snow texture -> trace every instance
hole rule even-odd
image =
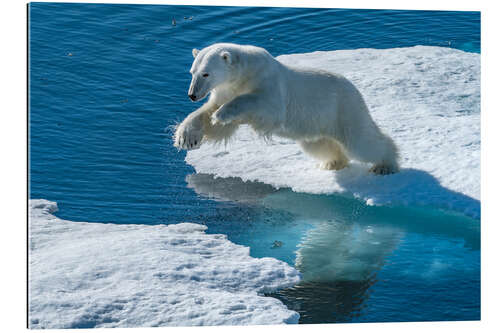
[[[227,240],[225,235],[205,233],[206,225],[184,223],[169,225],[125,225],[64,221],[51,214],[57,211],[57,203],[44,200],[30,200],[29,257],[29,328],[66,328],[216,325],[238,325],[298,323],[299,314],[289,310],[277,299],[261,296],[263,293],[297,284],[300,279],[299,272],[285,263],[272,258],[255,259],[249,256],[249,248],[237,245]]]
[[[290,188],[294,191],[318,194],[340,194],[355,197],[371,205],[398,205],[427,206],[457,211],[477,219],[480,214],[480,55],[450,48],[422,46],[408,48],[343,50],[279,56],[279,60],[287,65],[323,69],[342,74],[352,81],[362,93],[373,117],[379,126],[394,139],[400,150],[402,171],[396,174],[385,176],[378,176],[368,173],[369,165],[355,162],[342,171],[330,171],[318,169],[316,160],[304,154],[296,142],[276,137],[268,143],[258,137],[248,126],[242,126],[227,145],[204,144],[200,149],[187,152],[186,162],[194,166],[198,173],[212,174],[218,177],[239,177],[245,181],[258,181],[280,188]]]

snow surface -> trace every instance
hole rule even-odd
[[[65,328],[214,325],[236,325],[298,323],[299,314],[289,310],[279,300],[261,294],[297,284],[300,279],[299,272],[285,263],[272,258],[255,259],[249,256],[249,248],[231,243],[224,234],[205,234],[206,226],[192,223],[183,223],[171,225],[125,225],[64,221],[51,214],[57,211],[57,203],[44,200],[30,200],[29,257],[29,328]]]
[[[273,142],[265,143],[248,126],[242,126],[228,146],[205,144],[200,149],[187,152],[186,162],[194,166],[197,172],[211,174],[220,177],[239,177],[244,180],[260,181],[278,188],[288,187],[294,191],[318,194],[330,194],[334,193],[352,196],[372,205],[406,205],[429,206],[457,211],[477,219],[480,214],[480,55],[449,48],[425,46],[417,46],[407,48],[346,50],[287,55],[283,55],[277,58],[285,64],[302,67],[318,68],[342,74],[352,81],[362,93],[373,117],[382,129],[392,137],[400,148],[402,169],[400,173],[387,176],[376,176],[368,173],[368,165],[357,162],[351,163],[350,167],[340,171],[328,171],[319,169],[315,160],[304,154],[298,145],[290,140],[274,137]]]

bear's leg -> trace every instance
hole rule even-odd
[[[367,128],[356,135],[352,136],[343,143],[348,155],[360,161],[365,162],[372,163],[373,165],[370,171],[376,174],[384,175],[394,173],[399,171],[398,161],[398,150],[395,144],[391,138],[380,131],[374,123],[374,126]]]
[[[233,122],[225,124],[215,123],[215,125],[212,121],[212,116],[213,112],[203,115],[203,120],[204,140],[216,142],[226,142],[234,133],[238,127],[240,123]]]
[[[177,127],[173,138],[174,142],[174,146],[179,149],[183,149],[190,150],[199,148],[204,134],[202,117],[203,113],[207,111],[208,108],[205,105],[188,115]]]
[[[343,151],[343,147],[335,140],[331,138],[322,138],[315,141],[304,141],[298,142],[304,151],[312,156],[317,159],[321,161],[320,168],[328,170],[339,170],[345,168],[348,164],[349,161]]]
[[[218,106],[212,103],[208,102],[201,107],[187,116],[183,122],[177,126],[174,138],[174,146],[180,149],[192,150],[201,147],[202,142],[209,141],[221,142],[227,140],[234,133],[238,126],[239,125],[234,123],[226,124],[211,124],[211,115],[218,109]]]
[[[237,97],[222,106],[214,112],[211,118],[212,124],[228,124],[232,122],[247,123],[260,127],[263,125],[274,126],[274,121],[270,119],[269,115],[280,111],[280,105],[277,101],[270,98],[264,94],[245,94]]]

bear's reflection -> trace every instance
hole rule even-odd
[[[383,266],[386,256],[390,254],[396,246],[402,234],[398,229],[386,226],[382,227],[362,226],[352,223],[340,223],[333,220],[317,223],[315,228],[309,230],[298,247],[295,266],[302,274],[303,278],[301,283],[294,287],[282,290],[271,295],[279,299],[285,304],[300,313],[300,323],[350,322],[361,313],[363,303],[369,295],[368,290],[370,286],[376,282],[376,275],[379,269]]]
[[[302,274],[303,278],[300,284],[269,295],[279,299],[290,308],[300,313],[300,323],[352,322],[359,315],[363,307],[363,303],[369,296],[368,288],[375,283],[377,273],[399,242],[405,232],[444,234],[448,237],[462,237],[468,247],[479,248],[479,226],[477,221],[465,217],[453,216],[443,219],[443,213],[421,209],[377,207],[368,206],[357,200],[338,196],[316,195],[295,193],[288,189],[276,190],[271,186],[257,182],[244,182],[237,178],[217,178],[204,174],[192,174],[187,177],[188,186],[200,194],[216,200],[246,202],[252,202],[277,211],[287,211],[295,220],[291,224],[301,220],[312,225],[312,228],[305,232],[296,248],[295,266]]]
[[[305,234],[297,247],[295,267],[304,275],[302,281],[299,285],[268,295],[279,299],[290,308],[300,313],[302,323],[333,322],[347,322],[358,314],[366,297],[368,288],[373,284],[376,272],[383,264],[384,257],[391,252],[399,238],[400,232],[390,227],[361,226],[352,222],[362,215],[363,206],[351,199],[349,207],[344,204],[336,208],[336,214],[330,210],[326,212],[311,202],[308,210],[296,201],[293,193],[288,197],[288,192],[281,194],[271,186],[256,182],[244,182],[237,178],[215,178],[211,175],[195,174],[187,176],[188,187],[192,188],[199,194],[215,200],[245,202],[245,203],[258,202],[270,208],[274,207],[278,210],[291,210],[296,215],[310,216],[315,220],[314,227]],[[333,215],[337,215],[336,220],[332,219]]]
[[[477,251],[480,247],[480,225],[478,221],[459,214],[449,213],[426,208],[406,207],[389,207],[369,206],[355,199],[334,195],[318,195],[294,192],[289,189],[283,189],[277,190],[269,185],[257,182],[244,182],[239,178],[235,177],[227,178],[216,178],[212,175],[202,174],[191,174],[186,177],[188,187],[192,188],[199,194],[216,200],[236,202],[257,203],[267,208],[290,213],[297,216],[306,221],[336,221],[342,223],[354,223],[365,226],[378,227],[383,226],[414,233],[440,235],[446,237],[464,239],[466,247]]]
[[[296,268],[302,273],[303,281],[325,282],[338,281],[362,281],[370,279],[374,273],[378,271],[384,262],[384,258],[395,248],[403,232],[391,227],[383,227],[361,226],[357,224],[343,223],[332,221],[316,223],[316,227],[308,231],[299,244],[295,264]]]

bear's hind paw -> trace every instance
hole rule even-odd
[[[394,173],[398,171],[393,167],[388,165],[384,165],[383,164],[379,165],[375,165],[369,169],[369,172],[371,172],[377,175],[388,175]]]
[[[345,162],[334,160],[336,161],[331,161],[323,162],[319,164],[319,168],[325,170],[340,170],[346,167],[347,165],[347,163],[343,163]]]

